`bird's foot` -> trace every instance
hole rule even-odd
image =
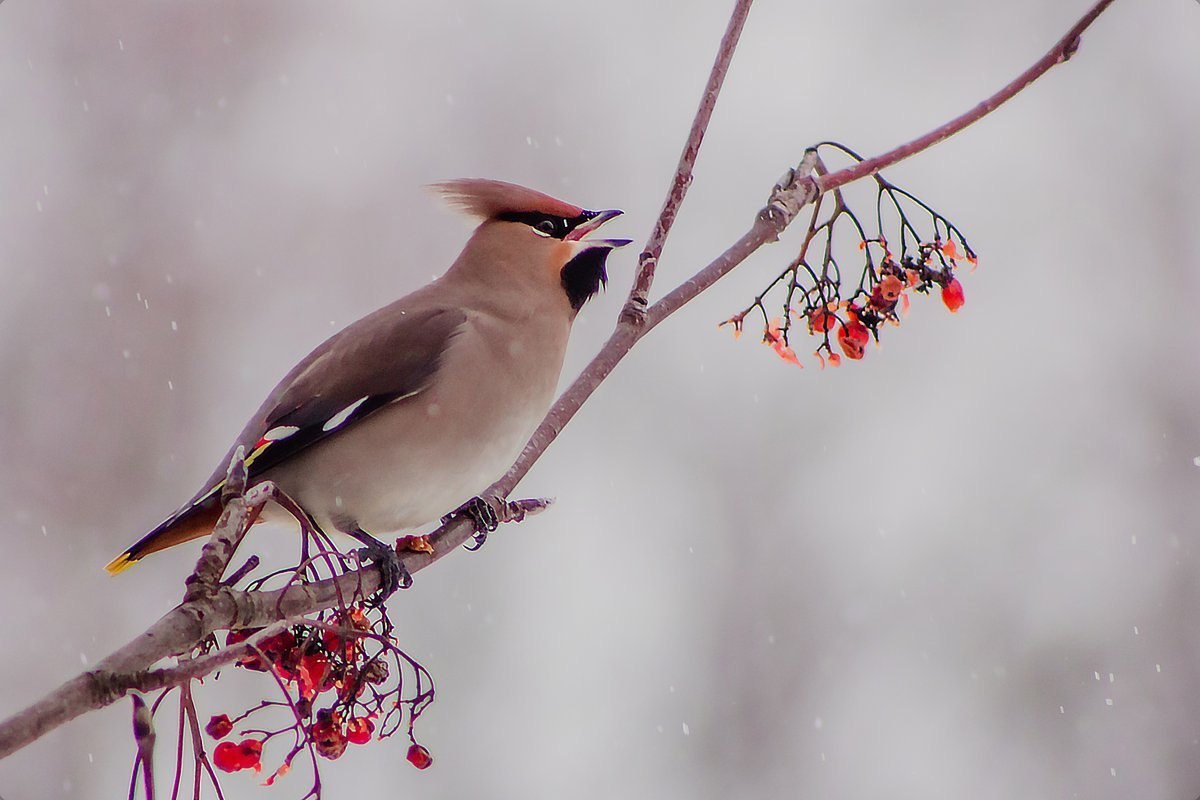
[[[466,549],[473,551],[480,549],[486,541],[489,534],[497,529],[501,520],[500,513],[494,505],[481,497],[475,497],[456,512],[466,515],[472,521],[475,531],[472,542]],[[495,502],[500,506],[504,506],[504,501],[494,497]]]
[[[486,541],[489,534],[497,529],[500,523],[522,521],[526,516],[540,513],[552,504],[553,500],[549,498],[523,499],[514,501],[507,501],[500,497],[490,496],[488,498],[476,497],[442,519],[447,522],[458,516],[467,516],[472,522],[476,531],[471,544],[466,545],[466,549],[473,551],[480,549]]]
[[[365,603],[370,607],[378,607],[399,589],[406,589],[412,586],[413,580],[395,549],[376,539],[363,531],[359,530],[350,533],[366,546],[354,552],[360,563],[372,562],[378,566],[380,573],[380,585],[376,592],[366,599]]]

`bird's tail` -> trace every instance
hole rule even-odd
[[[115,575],[125,570],[147,555],[188,541],[210,535],[218,520],[221,512],[220,493],[211,493],[207,497],[178,511],[144,536],[104,567],[109,574]]]

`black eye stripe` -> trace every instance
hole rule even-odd
[[[518,222],[528,225],[544,235],[559,239],[563,238],[580,225],[596,217],[599,212],[584,211],[578,217],[570,218],[546,214],[539,212],[508,212],[497,216],[496,220]]]

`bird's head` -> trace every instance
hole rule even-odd
[[[585,238],[606,222],[621,214],[619,210],[590,211],[531,189],[502,181],[483,179],[461,179],[436,184],[432,187],[455,208],[480,221],[480,226],[456,263],[456,268],[469,271],[489,280],[497,279],[554,288],[564,294],[575,313],[607,283],[606,260],[612,250],[630,243],[628,239],[591,239]]]

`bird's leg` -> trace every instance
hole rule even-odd
[[[303,566],[310,564],[310,540],[316,540],[318,536],[325,536],[313,518],[294,500],[272,481],[266,480],[255,485],[252,490],[257,504],[254,510],[255,521],[268,500],[272,501],[289,513],[297,522],[301,535],[301,547],[299,564]],[[261,493],[262,499],[257,499]]]
[[[378,607],[399,588],[408,589],[412,584],[412,578],[395,549],[387,545],[359,528],[354,528],[346,532],[364,545],[356,554],[361,562],[369,561],[378,565],[380,572],[380,585],[377,591],[366,600],[367,606]]]

